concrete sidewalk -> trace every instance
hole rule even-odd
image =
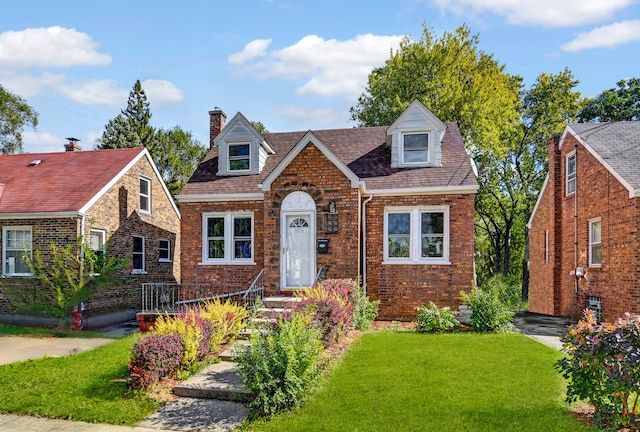
[[[154,428],[140,427],[120,426],[105,424],[98,424],[82,422],[41,418],[30,416],[21,416],[0,414],[0,432],[13,432],[17,431],[24,432],[82,432],[86,431],[97,432],[168,432],[168,431]]]

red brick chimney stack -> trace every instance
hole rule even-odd
[[[214,145],[214,140],[224,127],[227,116],[219,107],[215,107],[213,111],[209,111],[210,119],[210,149],[213,149]]]
[[[66,139],[70,142],[66,144],[65,145],[65,151],[72,151],[70,152],[77,151],[82,151],[82,147],[76,142],[80,141],[79,139],[71,137],[67,138]]]

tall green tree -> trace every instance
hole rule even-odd
[[[178,126],[169,130],[159,129],[156,133],[155,138],[149,150],[153,158],[157,168],[169,190],[173,196],[177,195],[181,189],[193,173],[202,159],[206,156],[207,150],[199,141],[195,139],[190,131],[185,131]]]
[[[120,114],[108,122],[102,135],[97,144],[98,149],[145,147],[148,148],[154,138],[155,130],[150,124],[151,113],[145,92],[139,80],[137,80],[129,94],[127,105],[127,109],[122,110]]]
[[[621,80],[617,82],[617,88],[609,89],[604,91],[593,99],[589,99],[579,115],[579,121],[586,122],[635,121],[640,120],[640,78],[631,78],[627,80]]]
[[[25,126],[36,128],[38,124],[38,113],[21,97],[8,91],[0,84],[0,153],[7,154],[21,152],[23,148],[23,140],[22,133]]]

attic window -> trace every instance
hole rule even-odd
[[[35,160],[31,161],[28,165],[29,166],[38,166],[43,161],[39,160]]]
[[[416,133],[406,133],[402,134],[402,164],[408,165],[415,164],[424,164],[429,163],[429,140],[430,134],[425,132],[418,132]]]
[[[229,171],[249,171],[251,167],[250,166],[250,143],[241,143],[239,144],[229,144],[228,147],[229,156],[228,161]]]

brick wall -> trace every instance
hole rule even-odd
[[[405,320],[413,318],[416,314],[416,307],[427,304],[432,301],[439,306],[449,306],[456,310],[459,303],[459,294],[461,290],[468,291],[473,287],[474,240],[473,233],[474,211],[474,196],[470,194],[454,195],[376,197],[366,206],[367,248],[367,289],[370,297],[381,301],[379,317],[383,319],[396,319]],[[449,206],[450,230],[449,248],[450,265],[412,264],[383,264],[384,230],[383,224],[385,207],[443,206]]]
[[[628,190],[572,136],[568,135],[560,151],[551,152],[555,159],[553,175],[556,192],[554,204],[543,194],[543,201],[534,219],[531,234],[531,271],[532,277],[530,295],[531,311],[579,318],[586,305],[588,296],[601,297],[603,320],[614,320],[626,312],[640,313],[640,288],[637,283],[640,276],[638,260],[638,227],[640,213],[637,199],[630,199]],[[589,220],[601,218],[602,236],[602,263],[600,268],[595,267],[589,268]],[[565,185],[566,155],[577,150],[577,182],[576,195],[565,196]],[[555,234],[550,241],[553,261],[546,265],[540,262],[540,257],[544,252],[543,233],[546,228]],[[570,275],[577,258],[577,266],[585,267],[586,277],[579,280],[576,288],[575,279]]]

